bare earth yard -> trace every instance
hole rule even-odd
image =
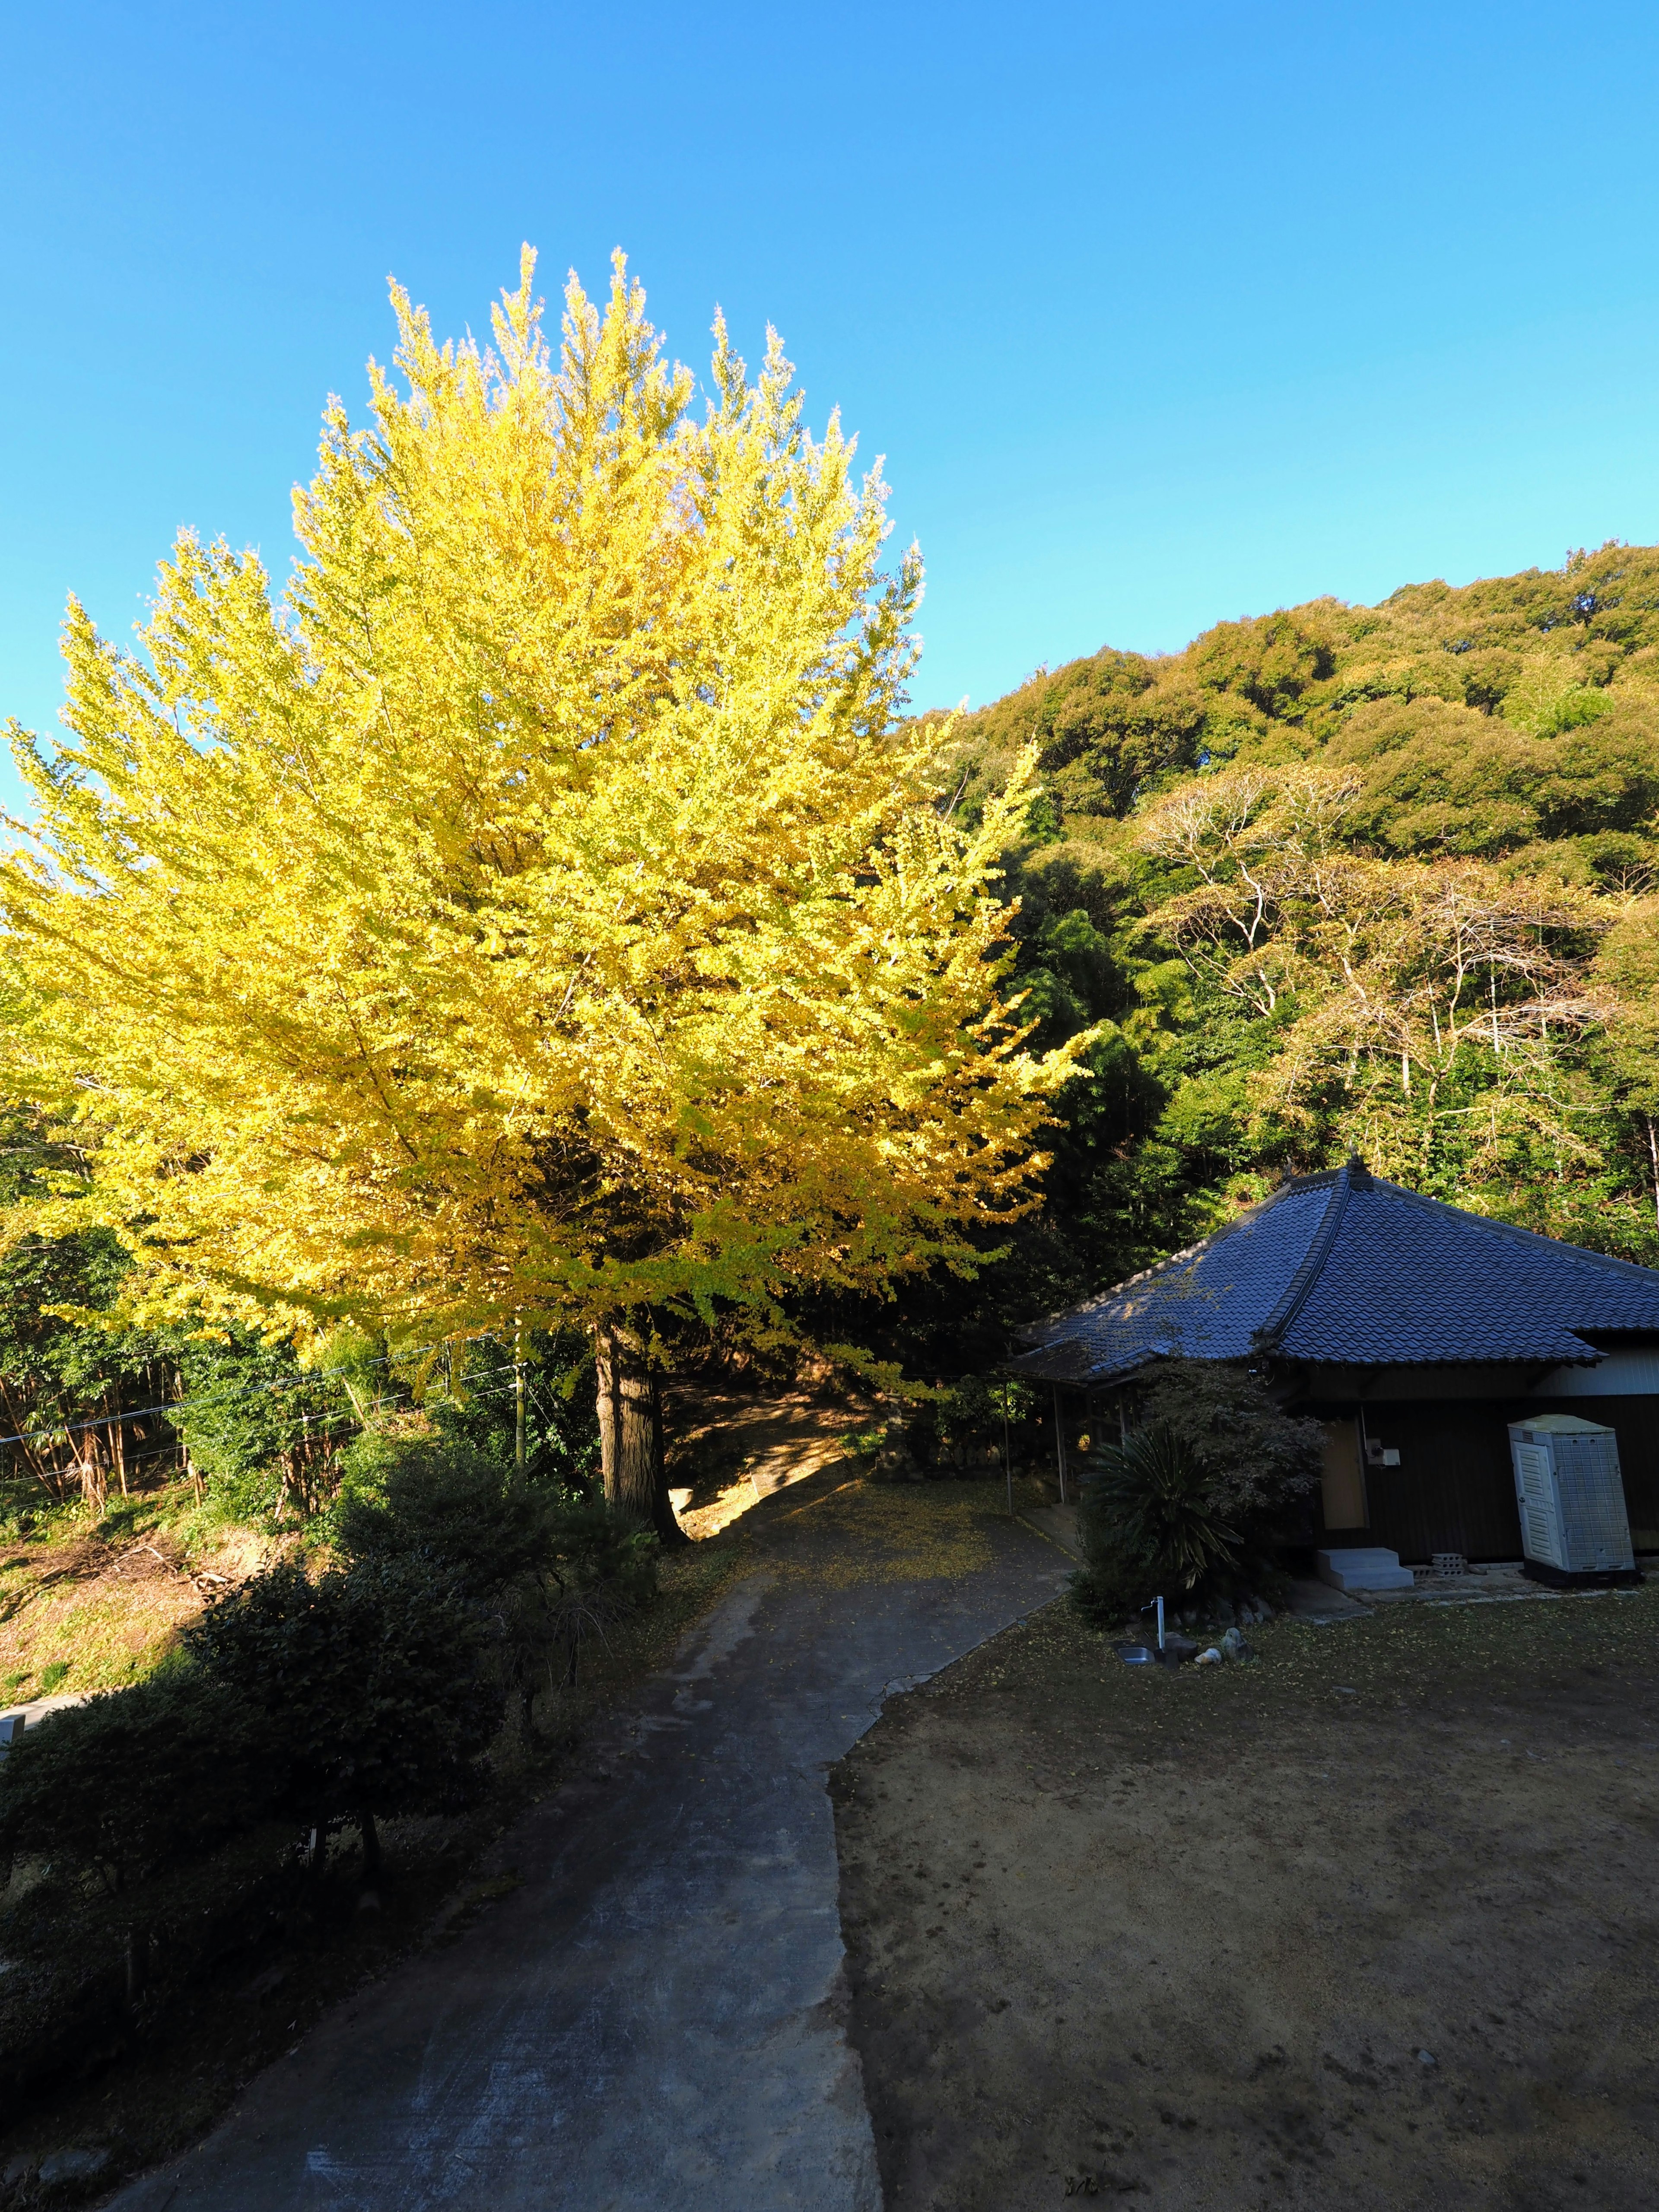
[[[1122,1668],[1060,1601],[893,1705],[835,1773],[854,2039],[860,2053],[890,2212],[995,2212],[1115,2197],[1152,2212],[1248,2212],[1256,2207],[1636,2211],[1659,2204],[1659,1586],[1635,1594],[1468,1606],[1403,1605],[1351,1625],[1275,1624],[1256,1633],[1259,1664],[1182,1673]]]

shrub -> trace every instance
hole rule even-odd
[[[658,1540],[617,1516],[605,1504],[514,1481],[501,1462],[463,1443],[419,1438],[379,1441],[357,1463],[377,1489],[355,1488],[343,1494],[332,1522],[337,1545],[349,1561],[415,1561],[490,1608],[498,1626],[506,1679],[522,1690],[556,1650],[567,1679],[574,1675],[581,1642],[654,1595]]]
[[[1272,1549],[1286,1511],[1318,1479],[1324,1434],[1318,1422],[1283,1413],[1260,1377],[1237,1365],[1191,1360],[1161,1362],[1135,1394],[1136,1424],[1119,1447],[1097,1448],[1084,1466],[1079,1523],[1086,1566],[1074,1582],[1073,1598],[1086,1618],[1103,1626],[1143,1606],[1156,1594],[1201,1601],[1274,1579]]]
[[[321,1838],[343,1820],[355,1820],[362,1830],[366,1868],[378,1865],[377,1818],[397,1814],[460,1809],[480,1794],[483,1757],[501,1720],[502,1693],[489,1670],[487,1634],[477,1608],[463,1592],[407,1559],[368,1559],[313,1582],[293,1565],[274,1568],[214,1603],[184,1633],[184,1643],[205,1672],[256,1705],[281,1756],[283,1809]]]
[[[494,1599],[514,1581],[543,1572],[553,1552],[551,1523],[556,1501],[542,1490],[512,1484],[507,1468],[495,1457],[465,1443],[435,1438],[363,1438],[350,1455],[348,1480],[331,1518],[335,1545],[349,1563],[395,1559],[422,1562],[434,1575],[478,1600]]]
[[[1179,1358],[1159,1362],[1141,1383],[1135,1398],[1135,1425],[1164,1427],[1205,1470],[1213,1499],[1225,1518],[1237,1522],[1247,1538],[1259,1537],[1287,1507],[1308,1493],[1319,1479],[1325,1432],[1318,1421],[1283,1413],[1261,1377],[1244,1366],[1224,1362]]]
[[[56,1870],[94,1874],[113,1891],[179,1858],[204,1853],[258,1821],[281,1791],[282,1777],[255,1710],[234,1689],[182,1668],[59,1711],[23,1734],[0,1767],[0,1837],[9,1853],[48,1859]]]
[[[1160,1592],[1190,1594],[1225,1577],[1237,1565],[1241,1532],[1224,1520],[1210,1474],[1193,1449],[1168,1426],[1162,1424],[1133,1431],[1121,1446],[1102,1449],[1091,1459],[1084,1486],[1079,1523],[1090,1572],[1097,1577],[1097,1602],[1127,1596],[1127,1611]]]

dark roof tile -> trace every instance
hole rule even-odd
[[[1592,1363],[1601,1356],[1580,1334],[1659,1334],[1659,1273],[1490,1220],[1373,1177],[1355,1160],[1341,1170],[1290,1182],[1208,1239],[1082,1306],[1024,1332],[1030,1349],[1010,1363],[1013,1371],[1060,1382],[1109,1381],[1169,1352],[1224,1360],[1267,1352],[1297,1361],[1356,1365]]]

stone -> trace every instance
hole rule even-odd
[[[40,2163],[38,2177],[43,2185],[50,2186],[62,2181],[88,2179],[98,2174],[109,2161],[110,2154],[106,2148],[76,2148],[52,2154]]]
[[[1435,2068],[1437,2064],[1437,2061],[1433,2054],[1425,2049],[1418,2051],[1416,2055],[1419,2063],[1425,2068]]]
[[[17,2154],[9,2159],[0,2171],[0,2186],[9,2191],[15,2188],[30,2178],[34,2170],[33,2160],[27,2154]]]
[[[1255,1658],[1255,1651],[1239,1629],[1234,1626],[1225,1632],[1220,1641],[1220,1652],[1226,1660],[1236,1662],[1243,1662]]]
[[[1195,1663],[1200,1666],[1219,1665],[1224,1663],[1222,1652],[1213,1645],[1200,1652]]]

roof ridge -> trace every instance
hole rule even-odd
[[[1023,1325],[1012,1334],[1020,1338],[1035,1337],[1046,1328],[1070,1322],[1179,1266],[1218,1244],[1275,1205],[1281,1198],[1317,1188],[1345,1174],[1345,1169],[1322,1170],[1306,1176],[1289,1178],[1199,1239],[1108,1287],[1078,1305],[1063,1309]]]
[[[1311,1294],[1335,1244],[1352,1189],[1370,1186],[1372,1178],[1355,1157],[1328,1177],[1330,1195],[1303,1259],[1275,1308],[1254,1334],[1255,1341],[1265,1352],[1279,1345]]]

